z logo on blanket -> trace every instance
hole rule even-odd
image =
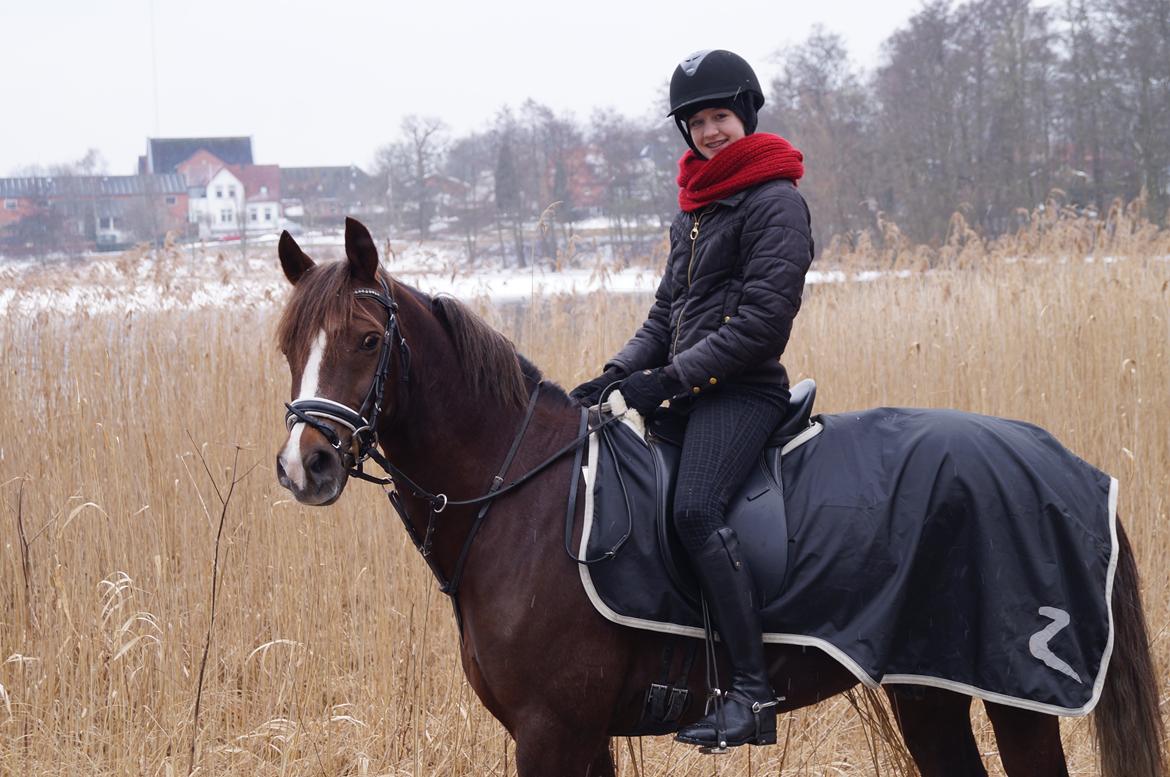
[[[1042,629],[1031,636],[1029,643],[1029,650],[1032,655],[1049,667],[1074,679],[1079,683],[1083,683],[1080,677],[1070,665],[1055,655],[1049,647],[1049,641],[1070,623],[1070,616],[1066,611],[1052,607],[1040,607],[1038,612],[1041,616],[1051,619],[1050,623]]]

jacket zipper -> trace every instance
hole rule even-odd
[[[692,281],[692,272],[695,255],[697,240],[699,234],[701,221],[703,217],[710,210],[704,210],[697,215],[690,233],[690,238],[692,242],[690,257],[687,270],[687,297],[681,310],[670,352],[671,358],[676,352],[678,339],[681,333],[681,327],[685,317],[686,308],[689,303],[689,294]]]

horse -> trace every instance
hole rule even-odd
[[[446,591],[456,602],[462,670],[480,700],[514,738],[520,777],[615,775],[610,737],[639,735],[646,687],[658,678],[668,635],[622,627],[600,617],[583,592],[577,565],[563,550],[561,536],[575,448],[580,444],[580,409],[561,389],[543,380],[538,368],[518,353],[510,342],[455,299],[429,296],[393,278],[380,266],[376,246],[363,224],[346,219],[345,260],[317,265],[286,231],[279,240],[279,262],[293,289],[276,333],[292,378],[288,436],[277,455],[277,479],[303,504],[324,506],[337,502],[350,476],[369,455],[396,474],[394,492],[407,529]],[[1095,712],[1095,728],[1105,777],[1156,777],[1164,773],[1163,731],[1134,555],[1119,526],[1118,564],[1112,592],[1115,640],[1104,688]],[[972,697],[939,688],[886,684],[885,690],[908,752],[924,777],[986,774],[968,716]],[[1008,777],[1068,775],[1057,717],[984,700]],[[768,644],[766,654],[772,684],[782,695],[781,712],[814,704],[855,687],[857,678],[819,649]],[[700,677],[686,678],[695,699],[706,690]],[[675,730],[700,716],[701,703],[680,719]]]

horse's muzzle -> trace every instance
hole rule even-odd
[[[290,491],[297,500],[303,504],[318,506],[330,505],[340,497],[348,478],[340,452],[313,430],[305,429],[303,436],[298,440],[292,438],[277,456],[276,471],[278,482]]]

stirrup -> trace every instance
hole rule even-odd
[[[726,695],[733,698],[739,703],[748,708],[752,714],[755,728],[754,737],[754,745],[761,746],[776,743],[776,730],[774,726],[768,736],[764,736],[761,725],[761,714],[764,710],[777,707],[783,698],[774,696],[768,701],[763,702],[750,699],[737,690],[731,689]]]
[[[714,728],[716,743],[711,745],[699,745],[699,751],[704,754],[716,755],[729,753],[731,748],[747,744],[762,746],[777,743],[775,726],[765,737],[761,724],[761,713],[766,709],[777,707],[786,697],[773,696],[769,701],[758,701],[750,699],[738,690],[732,689],[725,692],[718,688],[710,688],[704,711],[705,717],[712,715],[712,706],[715,708]],[[721,708],[729,698],[751,712],[754,725],[754,732],[751,740],[730,744],[720,724],[722,720]]]
[[[704,717],[711,716],[713,706],[716,712],[716,724],[714,728],[717,740],[716,744],[703,746],[699,746],[699,752],[703,754],[712,755],[728,754],[731,749],[718,724],[720,717],[718,713],[726,695],[719,687],[711,687],[704,705]]]

